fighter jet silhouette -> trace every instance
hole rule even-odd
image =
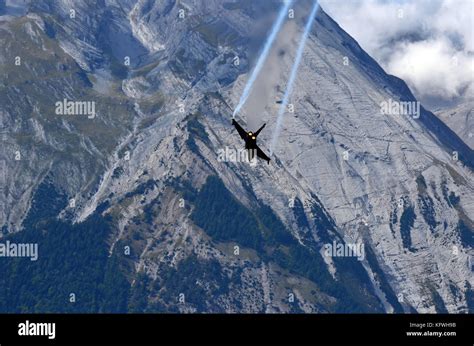
[[[269,165],[270,159],[258,146],[256,141],[258,135],[265,126],[265,124],[259,129],[255,132],[248,132],[243,129],[233,118],[232,123],[237,130],[240,136],[245,142],[245,149],[248,149],[249,160],[253,159],[256,153],[257,157],[265,160]]]

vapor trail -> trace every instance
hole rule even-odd
[[[316,15],[319,8],[319,4],[317,0],[316,0],[311,12],[308,20],[305,27],[303,35],[299,43],[295,60],[293,64],[285,93],[281,104],[279,109],[276,126],[274,132],[271,144],[270,151],[270,155],[272,154],[281,130],[282,121],[289,99],[291,95],[294,82],[297,75],[298,68],[300,64],[306,41],[309,35],[312,25],[314,19]]]
[[[278,17],[271,30],[271,32],[265,43],[264,47],[252,72],[250,77],[247,82],[238,104],[233,113],[232,117],[234,118],[235,116],[240,110],[245,103],[250,93],[254,83],[269,53],[271,46],[277,35],[281,27],[290,7],[294,0],[285,0],[284,5],[280,11]]]

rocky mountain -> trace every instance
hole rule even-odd
[[[465,143],[469,145],[471,149],[474,148],[474,117],[473,113],[474,107],[474,101],[469,100],[464,103],[451,107],[444,108],[436,110],[435,112],[443,122],[447,124],[459,137],[463,139]]]
[[[0,111],[2,142],[1,241],[39,244],[38,261],[21,258],[0,258],[0,311],[110,312],[123,311],[167,312],[441,312],[460,313],[473,312],[474,153],[458,136],[423,106],[417,116],[380,111],[386,102],[417,102],[403,80],[389,75],[320,8],[312,27],[291,99],[294,112],[287,112],[270,165],[222,161],[220,151],[243,146],[229,120],[281,3],[277,2],[174,0],[161,1],[137,0],[68,1],[55,0],[25,2],[21,11],[12,13],[7,1],[0,9]],[[294,59],[294,46],[301,34],[312,2],[299,1],[293,6],[296,16],[287,20],[254,92],[260,107],[257,121],[268,125],[259,137],[261,147],[267,149],[275,126],[276,108]],[[66,100],[91,104],[95,112],[59,112],[57,103]],[[256,121],[253,107],[237,116],[243,126]],[[358,245],[358,256],[326,251],[332,246],[345,248]]]

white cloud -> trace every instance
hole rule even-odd
[[[421,101],[439,99],[440,103],[457,99],[461,103],[463,97],[473,97],[472,93],[466,92],[474,90],[474,0],[426,0],[408,1],[362,0],[341,1],[333,0],[321,0],[322,7],[341,27],[354,37],[363,48],[380,63],[387,72],[405,80]]]
[[[393,74],[409,82],[413,87],[414,91],[420,98],[427,97],[436,97],[446,99],[450,99],[461,96],[466,87],[473,83],[474,72],[472,62],[462,51],[457,51],[453,46],[451,42],[445,38],[440,38],[414,42],[405,42],[397,44],[387,64],[387,69]]]

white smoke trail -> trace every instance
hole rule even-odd
[[[285,93],[281,104],[279,109],[276,126],[274,132],[271,144],[270,151],[270,155],[272,155],[275,146],[280,133],[282,124],[283,116],[287,107],[288,102],[291,95],[294,82],[297,75],[298,68],[300,64],[306,41],[312,26],[312,24],[319,8],[319,2],[316,0],[311,12],[308,20],[306,24],[304,32],[299,44],[294,64],[293,64],[292,68]]]
[[[267,57],[273,42],[275,39],[282,25],[290,7],[294,0],[285,0],[284,5],[280,11],[277,20],[273,26],[270,34],[266,41],[263,49],[252,72],[250,77],[246,84],[238,104],[233,113],[232,117],[234,118],[235,116],[240,110],[245,103],[250,93],[254,83],[259,73],[262,68],[266,58]]]

